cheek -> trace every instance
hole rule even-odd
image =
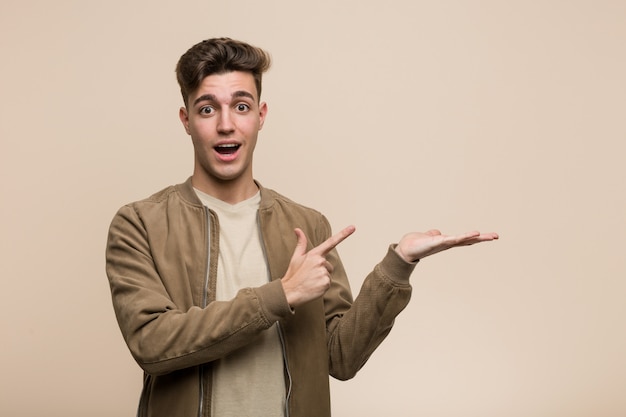
[[[202,135],[196,130],[192,128],[190,128],[190,137],[193,145],[196,150],[197,151],[198,151],[207,147],[206,141],[202,139]]]
[[[205,138],[209,136],[206,131],[207,130],[206,126],[204,126],[200,124],[193,124],[189,123],[188,130],[193,142],[199,144],[206,141]]]
[[[259,120],[253,120],[255,121],[250,121],[243,126],[243,129],[245,129],[245,134],[249,137],[257,136],[256,135],[261,129],[263,125],[263,123]]]
[[[205,141],[198,137],[194,135],[191,136],[192,140],[192,143],[194,147],[197,152],[205,153],[213,148]]]

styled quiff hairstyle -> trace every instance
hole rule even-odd
[[[185,105],[187,106],[189,96],[198,88],[206,76],[234,71],[248,72],[253,75],[259,101],[261,94],[262,74],[268,70],[271,64],[271,59],[269,54],[261,48],[255,47],[246,43],[228,38],[215,38],[205,40],[193,46],[181,56],[176,67],[176,73]]]

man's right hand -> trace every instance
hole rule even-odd
[[[325,259],[327,254],[355,231],[355,226],[348,226],[319,245],[307,252],[307,237],[301,229],[296,228],[297,244],[285,276],[281,279],[284,291],[289,305],[294,308],[322,296],[330,286],[331,280],[330,275],[333,269],[332,265]]]

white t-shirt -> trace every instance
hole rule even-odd
[[[223,417],[242,417],[251,416],[281,417],[285,415],[285,386],[283,352],[277,326],[274,325],[251,343],[219,360],[215,361],[213,368],[212,415]],[[268,283],[270,278],[261,240],[258,221],[258,210],[260,202],[260,192],[249,199],[233,205],[195,190],[202,203],[217,214],[220,229],[219,253],[217,273],[216,301],[224,301],[232,299],[240,289],[248,287],[258,287]]]

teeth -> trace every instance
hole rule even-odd
[[[239,146],[240,145],[234,144],[222,144],[224,145],[219,145],[216,147],[221,148],[235,148]]]

